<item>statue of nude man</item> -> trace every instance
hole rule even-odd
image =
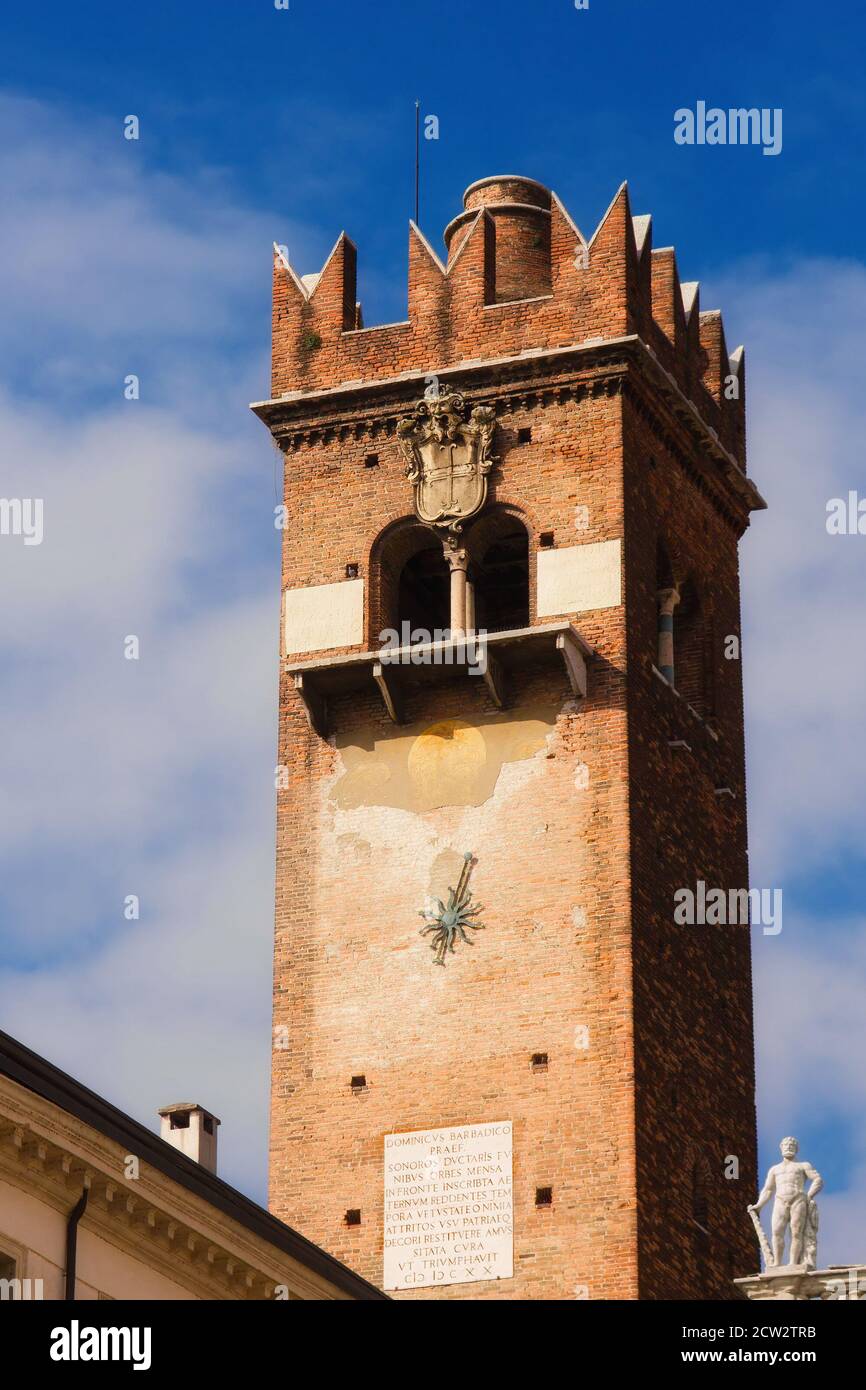
[[[790,1265],[805,1263],[814,1269],[817,1257],[818,1208],[813,1199],[823,1187],[823,1179],[810,1163],[796,1160],[799,1147],[796,1138],[786,1137],[780,1142],[782,1161],[770,1168],[763,1188],[756,1203],[748,1207],[748,1211],[758,1213],[775,1193],[772,1217],[772,1243],[775,1266],[783,1266],[786,1233],[790,1227]],[[805,1190],[807,1179],[811,1180],[809,1188]]]

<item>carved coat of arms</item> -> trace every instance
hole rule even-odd
[[[495,412],[489,407],[475,406],[467,422],[464,397],[456,391],[427,396],[416,405],[413,415],[400,421],[397,428],[398,442],[406,463],[406,474],[413,486],[416,515],[426,524],[442,528],[454,535],[462,530],[462,525],[481,510],[487,499],[487,477],[496,461],[490,452],[495,426]]]

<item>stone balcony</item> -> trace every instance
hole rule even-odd
[[[483,635],[456,636],[448,640],[317,658],[301,662],[287,662],[285,669],[301,696],[311,728],[324,739],[331,733],[329,702],[334,697],[354,692],[378,690],[388,715],[395,724],[403,724],[406,696],[413,690],[463,676],[481,680],[497,708],[506,708],[514,695],[510,673],[539,666],[558,664],[563,667],[575,698],[584,698],[587,690],[587,664],[594,651],[569,622],[561,621]]]

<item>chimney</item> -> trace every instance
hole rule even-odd
[[[158,1112],[161,1118],[161,1138],[214,1174],[217,1170],[217,1129],[221,1121],[195,1103],[179,1102],[162,1108]]]

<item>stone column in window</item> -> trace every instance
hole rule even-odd
[[[658,652],[657,663],[662,675],[673,685],[675,677],[674,654],[674,609],[681,598],[678,589],[673,586],[657,590],[658,612]]]
[[[467,585],[468,551],[449,541],[443,548],[450,572],[450,628],[452,638],[461,638],[465,636],[467,625]]]

